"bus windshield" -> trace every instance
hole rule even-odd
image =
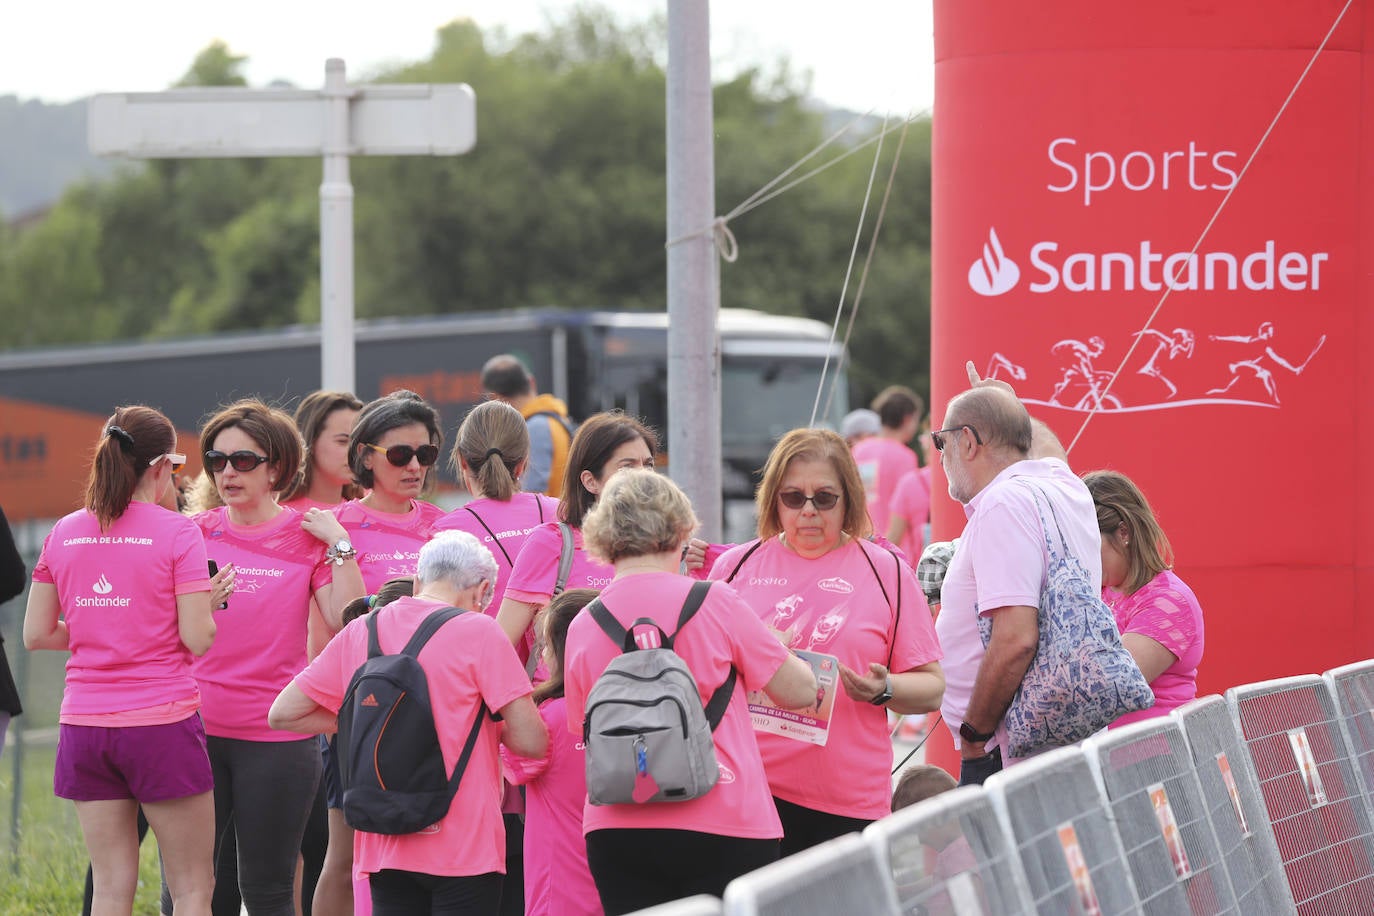
[[[786,432],[808,424],[821,380],[823,359],[807,357],[727,357],[722,362],[722,445],[727,451],[744,449],[766,443],[763,454]],[[827,373],[820,401],[818,422],[836,430],[848,409],[847,383],[842,371],[837,379],[833,361]]]

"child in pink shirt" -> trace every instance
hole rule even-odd
[[[603,912],[588,866],[582,827],[586,790],[584,746],[568,729],[563,677],[567,631],[574,617],[597,594],[591,589],[572,589],[552,600],[542,616],[545,660],[551,675],[533,694],[550,735],[548,753],[539,761],[516,756],[502,749],[503,771],[509,784],[526,786],[524,857],[526,916],[600,916]]]

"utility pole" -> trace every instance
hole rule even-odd
[[[668,348],[668,442],[672,476],[686,493],[702,523],[702,536],[711,541],[720,539],[722,528],[722,467],[720,353],[717,319],[719,310],[719,261],[711,229],[715,213],[713,145],[713,119],[708,0],[668,0],[668,65],[666,86],[667,206],[667,238],[673,241],[667,252]]]

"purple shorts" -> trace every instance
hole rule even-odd
[[[157,802],[197,795],[212,790],[213,781],[202,720],[198,712],[179,722],[161,725],[128,727],[102,727],[61,724],[54,776],[54,795],[76,801],[135,799],[141,802]]]

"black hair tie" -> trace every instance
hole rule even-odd
[[[105,432],[107,436],[115,438],[121,445],[121,449],[126,452],[132,453],[135,446],[135,442],[132,436],[120,426],[116,425],[111,425],[106,428]]]
[[[505,460],[504,456],[499,448],[491,448],[487,450],[483,459],[483,464],[494,455],[498,456],[501,460],[503,464],[505,464]]]

